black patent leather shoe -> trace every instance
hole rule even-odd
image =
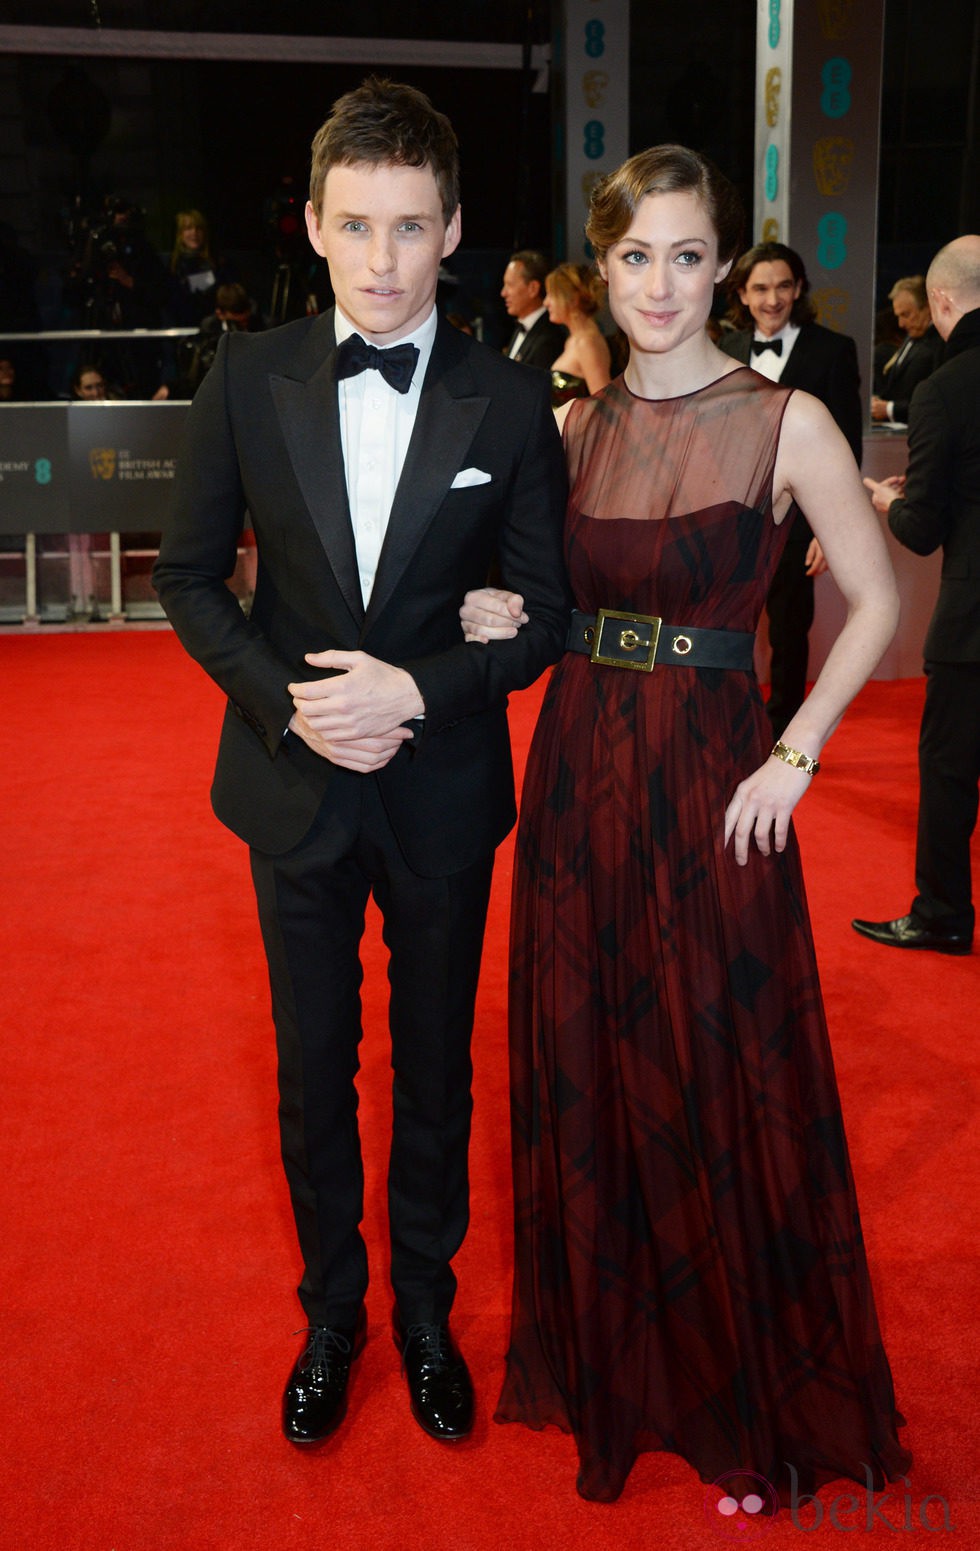
[[[891,946],[910,949],[925,949],[955,955],[965,955],[970,953],[972,948],[972,934],[964,932],[950,932],[924,923],[910,914],[894,920],[877,922],[855,919],[851,922],[853,929],[860,934],[874,941]]]
[[[309,1446],[319,1444],[337,1429],[346,1414],[348,1381],[352,1364],[364,1347],[366,1336],[366,1316],[362,1307],[353,1332],[322,1326],[309,1326],[307,1344],[293,1368],[283,1394],[282,1421],[284,1436],[296,1446]]]
[[[474,1399],[472,1383],[466,1364],[450,1333],[448,1323],[412,1324],[404,1327],[396,1311],[393,1326],[395,1343],[402,1356],[402,1370],[407,1380],[413,1416],[426,1433],[440,1441],[455,1442],[465,1438],[472,1430],[474,1415]]]

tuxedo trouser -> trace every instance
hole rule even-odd
[[[766,601],[771,651],[770,676],[770,692],[766,707],[772,726],[774,737],[779,738],[805,698],[808,662],[808,635],[814,618],[814,582],[806,574],[805,559],[810,537],[808,526],[797,516],[775,572]]]
[[[916,918],[954,932],[972,933],[974,925],[970,847],[978,813],[978,785],[980,781],[980,663],[927,662],[926,696],[919,738],[920,787],[916,855],[916,897],[911,909]]]
[[[409,870],[391,829],[374,776],[357,782],[359,813],[340,825],[327,804],[302,844],[283,856],[250,855],[268,965],[279,1063],[279,1116],[282,1153],[305,1270],[298,1292],[310,1324],[352,1328],[368,1284],[367,1254],[361,1233],[364,1187],[355,1081],[361,1032],[361,944],[368,898],[373,893],[382,915],[384,940],[389,952],[389,1022],[393,1076],[388,1198],[392,1285],[404,1324],[446,1320],[457,1286],[451,1263],[469,1223],[467,1158],[472,1105],[470,1043],[493,861],[493,853],[457,874],[431,880]]]

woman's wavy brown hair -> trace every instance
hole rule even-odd
[[[738,191],[726,176],[707,158],[695,151],[679,145],[667,144],[650,148],[633,156],[599,182],[593,190],[585,231],[597,259],[601,263],[611,247],[625,235],[642,199],[651,194],[692,191],[701,202],[710,218],[718,240],[719,261],[723,263],[735,257],[741,244],[744,222],[744,210]]]

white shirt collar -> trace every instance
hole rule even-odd
[[[800,327],[790,322],[773,335],[767,335],[757,328],[754,331],[754,340],[762,342],[781,340],[784,346],[782,353],[784,357],[788,355],[800,332]]]
[[[541,307],[517,320],[515,326],[523,329],[526,333],[530,331],[545,313],[547,309],[543,305]]]
[[[783,328],[773,335],[767,335],[757,328],[754,332],[754,340],[767,344],[782,341],[782,350],[778,356],[773,350],[766,350],[759,353],[750,352],[750,360],[752,368],[775,383],[780,381],[786,362],[792,351],[800,331],[800,327],[788,322]]]
[[[391,340],[379,348],[388,348],[396,344],[411,343],[419,349],[419,360],[413,378],[411,391],[419,391],[427,369],[438,325],[438,313],[434,304],[428,318],[410,333]],[[335,338],[338,345],[345,339],[360,331],[337,304],[334,318]]]

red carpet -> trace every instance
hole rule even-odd
[[[276,1144],[273,1046],[245,850],[211,818],[206,798],[221,698],[166,632],[2,636],[4,838],[4,1137],[1,1545],[40,1551],[590,1551],[686,1551],[740,1538],[704,1515],[704,1488],[679,1459],[646,1456],[616,1506],[578,1500],[571,1440],[491,1423],[507,1329],[509,1236],[504,1008],[509,846],[500,855],[477,1025],[472,1229],[458,1261],[461,1288],[454,1323],[478,1383],[479,1419],[473,1440],[451,1451],[425,1438],[411,1420],[388,1328],[383,1191],[388,1075],[377,929],[366,1006],[362,1112],[368,1171],[367,1233],[373,1266],[368,1347],[355,1373],[349,1418],[339,1436],[313,1457],[295,1453],[278,1434],[278,1396],[298,1346],[297,1261]],[[807,1506],[763,1532],[767,1546],[797,1546],[846,1533],[893,1542],[899,1532],[933,1544],[951,1522],[960,1546],[980,1546],[980,1480],[976,1405],[980,1144],[980,960],[889,952],[855,936],[848,918],[904,913],[911,896],[920,682],[869,686],[834,739],[799,817],[824,986],[879,1305],[916,1469],[877,1505],[843,1482]],[[539,690],[514,701],[514,735],[523,756]]]

